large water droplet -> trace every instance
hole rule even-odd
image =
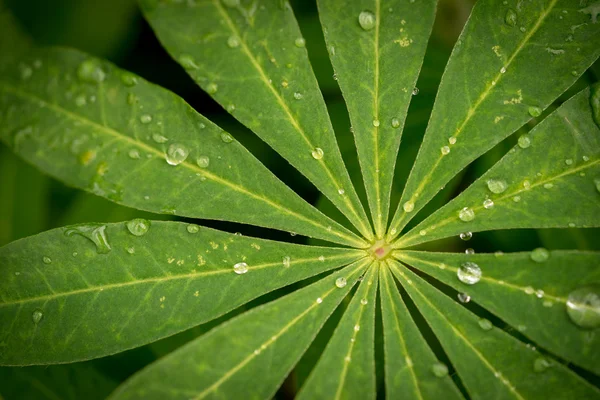
[[[342,288],[346,286],[347,282],[346,278],[342,277],[338,277],[335,282],[335,286],[339,288]]]
[[[504,20],[507,25],[512,27],[516,25],[517,23],[517,14],[515,11],[515,10],[509,8],[506,13],[505,15],[505,19]]]
[[[104,225],[91,224],[87,225],[81,225],[72,227],[65,230],[65,235],[69,237],[75,235],[79,235],[84,237],[88,239],[94,243],[96,247],[96,252],[100,254],[105,254],[111,252],[111,247],[108,241],[107,236],[105,232],[106,226]]]
[[[472,232],[464,232],[459,234],[460,239],[467,241],[471,239],[473,235]]]
[[[475,219],[475,214],[473,210],[469,207],[464,207],[459,211],[458,215],[460,220],[464,222],[469,222]]]
[[[174,144],[171,144],[167,150],[165,159],[169,165],[175,166],[180,164],[185,161],[189,153],[188,149],[184,145],[180,144]]]
[[[481,269],[476,263],[472,262],[463,262],[457,270],[457,276],[460,281],[466,284],[471,285],[477,283],[481,279],[482,273]]]
[[[39,309],[37,309],[33,311],[32,315],[32,319],[33,323],[37,325],[43,318],[43,311]]]
[[[83,62],[78,66],[77,73],[78,78],[84,82],[97,84],[105,80],[106,75],[100,66],[99,62],[95,60],[90,59]]]
[[[324,151],[321,148],[317,147],[311,152],[313,158],[317,160],[318,160],[322,159],[324,155]]]
[[[530,147],[531,143],[531,140],[527,134],[522,134],[518,139],[518,146],[523,149]]]
[[[567,312],[571,320],[580,327],[587,329],[596,328],[600,326],[600,284],[596,283],[581,287],[571,292],[568,297],[566,305],[567,307]]]
[[[414,202],[410,201],[408,201],[403,204],[403,208],[405,212],[412,212],[414,209]]]
[[[362,11],[359,15],[358,20],[359,24],[363,30],[367,31],[373,29],[375,26],[376,22],[376,18],[374,14],[370,11]]]
[[[490,179],[488,180],[487,181],[487,186],[489,190],[493,193],[498,194],[502,193],[506,190],[508,186],[505,180],[499,179]]]
[[[540,263],[544,262],[549,259],[550,254],[548,250],[540,247],[535,249],[531,252],[530,257],[533,261]]]
[[[233,267],[235,273],[239,275],[244,274],[248,272],[248,267],[247,263],[243,262],[239,262],[241,263],[236,263]]]
[[[448,368],[445,364],[440,362],[437,362],[432,365],[431,370],[434,375],[439,378],[441,378],[447,375],[448,373]]]
[[[126,226],[130,233],[136,236],[142,236],[147,233],[150,227],[150,221],[141,218],[137,218],[127,222]]]

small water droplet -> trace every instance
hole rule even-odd
[[[138,83],[138,79],[135,75],[126,72],[121,75],[121,80],[124,85],[130,87],[134,86]]]
[[[541,299],[542,297],[543,299],[545,292],[541,289],[539,289],[535,291],[535,293],[536,297]]]
[[[91,224],[87,225],[81,225],[72,227],[65,230],[65,235],[70,237],[74,235],[79,235],[84,237],[88,239],[94,243],[96,247],[96,252],[99,254],[106,254],[111,251],[111,247],[108,240],[107,236],[105,232],[106,226],[104,225]]]
[[[507,25],[512,27],[516,26],[517,22],[517,14],[515,11],[515,10],[509,8],[506,13],[505,16],[504,20]]]
[[[196,161],[197,165],[201,168],[206,168],[209,166],[210,162],[210,158],[207,156],[199,156]]]
[[[366,298],[362,298],[364,299],[361,299],[360,303],[362,304],[360,305],[366,305],[368,304],[368,300]]]
[[[414,87],[412,91],[412,95],[415,96],[419,94],[419,89],[418,87]]]
[[[464,232],[459,234],[460,239],[467,241],[471,239],[473,235],[472,232]]]
[[[471,299],[470,295],[469,295],[466,293],[458,293],[457,296],[458,300],[462,303],[469,303]]]
[[[75,103],[78,107],[82,107],[86,105],[87,104],[87,100],[85,96],[84,95],[80,95],[75,98]]]
[[[375,127],[379,127],[380,125],[380,121],[378,119],[374,119],[372,122],[373,126]]]
[[[450,137],[449,136],[448,141],[450,145],[454,145],[457,141],[457,138],[455,137]]]
[[[506,74],[506,69],[507,68],[503,67],[500,69],[500,73],[504,74],[505,72]]]
[[[50,257],[46,256],[45,255],[42,259],[43,263],[47,264],[51,264],[52,263],[52,259]]]
[[[185,161],[189,153],[189,151],[184,145],[175,143],[171,144],[167,150],[165,158],[169,165],[176,166],[180,164]]]
[[[148,114],[143,114],[145,115],[140,116],[140,122],[143,124],[149,124],[152,120],[152,116]]]
[[[359,326],[358,324],[354,326],[354,331],[357,332],[360,330],[360,324]]]
[[[318,160],[322,159],[324,155],[324,151],[321,148],[317,147],[311,152],[313,158],[317,160]]]
[[[571,159],[566,159],[565,162],[566,165],[571,165],[573,164],[573,160]]]
[[[566,304],[567,308],[567,312],[571,320],[579,327],[586,329],[596,328],[600,326],[600,284],[595,283],[581,287],[572,291],[569,295]]]
[[[479,324],[480,328],[486,331],[488,331],[492,329],[493,328],[493,324],[488,320],[484,318],[480,318],[478,321],[478,326]]]
[[[199,68],[194,59],[191,55],[187,54],[181,54],[178,60],[180,64],[187,70],[194,70]]]
[[[291,266],[291,260],[290,256],[284,256],[282,260],[283,267],[288,268]]]
[[[199,232],[199,226],[194,224],[189,224],[186,228],[189,233],[194,234]]]
[[[468,249],[465,249],[465,254],[470,255],[475,254],[475,253],[474,249],[470,248],[466,248]]]
[[[400,125],[401,124],[399,119],[397,118],[392,118],[391,122],[391,126],[394,128],[398,128]]]
[[[533,250],[530,254],[530,258],[534,261],[538,263],[546,262],[545,261],[549,259],[550,254],[548,250],[540,247]]]
[[[543,187],[546,189],[550,189],[554,187],[555,186],[551,183],[547,183],[543,184]]]
[[[534,371],[539,373],[543,372],[552,366],[552,363],[547,359],[543,357],[539,357],[535,359],[533,367]]]
[[[322,297],[321,299],[320,297],[316,299],[316,303],[319,304],[321,304],[323,302]]]
[[[492,199],[486,199],[483,201],[483,205],[485,209],[490,209],[494,207],[494,203]]]
[[[419,235],[424,236],[428,233],[427,232],[426,230],[420,230],[419,233]]]
[[[126,226],[130,233],[136,236],[142,236],[147,233],[150,227],[150,221],[149,221],[145,219],[137,218],[139,219],[134,219],[126,223]]]
[[[412,212],[414,209],[414,202],[410,201],[408,201],[403,204],[403,208],[405,212]]]
[[[104,81],[106,77],[106,73],[102,69],[98,61],[90,59],[83,62],[78,66],[77,71],[77,75],[80,80],[84,82],[96,84],[100,83]]]
[[[153,133],[152,138],[156,143],[162,143],[160,144],[167,142],[168,140],[167,138],[159,134],[154,134]]]
[[[450,153],[450,147],[446,145],[446,146],[441,147],[441,151],[442,155],[446,155]]]
[[[338,193],[341,195],[344,195],[345,194],[345,190],[343,188],[339,188],[341,189],[338,189]]]
[[[434,375],[439,378],[440,378],[444,377],[448,375],[448,368],[445,364],[440,362],[437,362],[432,365],[431,370]]]
[[[460,281],[466,284],[471,285],[477,283],[481,279],[482,273],[481,269],[476,263],[472,262],[463,262],[457,270],[457,276]]]
[[[221,140],[225,143],[229,143],[233,142],[234,139],[233,138],[229,133],[223,132],[222,132],[220,136]]]
[[[458,215],[460,220],[464,222],[469,222],[475,219],[475,214],[473,210],[469,207],[464,207],[459,211]]]
[[[209,94],[215,94],[218,90],[218,86],[216,83],[212,82],[206,86],[206,92]]]
[[[538,117],[542,114],[542,110],[540,107],[532,106],[528,108],[528,112],[530,116],[534,117]]]
[[[359,24],[363,30],[368,31],[374,28],[376,23],[376,18],[374,14],[370,11],[362,11],[359,15],[358,20]]]
[[[517,195],[518,196],[514,196],[513,199],[514,202],[520,202],[521,198],[521,197]]]
[[[339,288],[342,288],[346,286],[347,282],[346,278],[342,277],[338,277],[335,282],[335,286]]]
[[[247,263],[243,262],[239,262],[241,263],[236,263],[233,267],[235,273],[239,275],[244,274],[248,272],[248,267]]]
[[[43,311],[39,309],[37,309],[33,311],[32,315],[32,319],[33,323],[37,325],[43,318]]]
[[[232,48],[236,48],[238,47],[240,43],[238,37],[234,35],[233,35],[228,38],[227,43],[228,47]]]
[[[296,39],[295,39],[294,43],[296,47],[301,48],[305,47],[306,42],[304,38],[300,37]]]
[[[521,135],[518,139],[518,146],[523,149],[530,147],[531,143],[531,140],[527,134],[523,134],[525,135]]]

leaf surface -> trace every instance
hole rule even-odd
[[[329,198],[367,239],[372,239],[373,235],[366,215],[344,165],[324,102],[309,61],[302,36],[289,3],[285,1],[270,1],[266,2],[205,0],[197,2],[159,2],[155,0],[145,0],[140,2],[145,15],[163,45],[199,85],[236,118],[251,129],[302,173],[325,195]]]
[[[110,64],[71,50],[46,49],[33,52],[17,64],[0,71],[0,107],[3,123],[0,129],[0,138],[23,158],[62,181],[124,205],[148,211],[192,217],[234,221],[290,231],[354,246],[362,246],[357,237],[310,206],[277,179],[245,149],[228,134],[197,113],[178,97]],[[23,76],[23,65],[31,70]]]
[[[469,311],[451,300],[415,274],[395,263],[391,263],[392,270],[417,306],[440,341],[464,385],[472,398],[522,399],[539,398],[566,399],[581,398],[598,398],[600,391],[557,361],[545,356],[492,325],[489,321],[480,319]]]
[[[72,362],[108,355],[148,343],[213,319],[267,292],[356,260],[362,256],[363,252],[336,248],[322,248],[282,243],[240,236],[177,222],[145,222],[149,228],[142,236],[132,235],[126,223],[78,225],[49,231],[32,237],[16,241],[0,249],[0,353],[0,365],[25,365]]]
[[[476,254],[472,255],[406,251],[399,251],[394,254],[400,260],[432,276],[459,291],[467,293],[475,303],[479,304],[496,315],[542,347],[579,366],[600,375],[600,366],[597,358],[600,353],[600,340],[594,332],[580,327],[573,323],[567,312],[567,303],[570,293],[579,288],[600,281],[600,253],[568,251],[549,251],[549,258],[541,263],[533,260],[535,253],[516,253],[499,255],[485,254]],[[457,279],[457,269],[465,262],[474,262],[482,269],[481,281],[469,287]]]
[[[443,77],[427,131],[422,145],[391,225],[390,239],[398,235],[411,218],[459,171],[545,109],[579,77],[600,56],[600,24],[582,11],[578,2],[567,0],[534,0],[513,5],[500,0],[478,1],[454,49]]]
[[[583,90],[561,106],[530,132],[521,136],[518,144],[512,149],[495,165],[465,191],[399,239],[394,247],[404,247],[469,231],[473,232],[496,229],[526,228],[600,227],[600,127],[594,122],[591,101],[591,91],[600,94],[600,85],[592,89]],[[465,221],[465,206],[473,212],[475,218]]]
[[[233,319],[151,365],[126,382],[109,399],[162,399],[166,396],[172,399],[192,399],[197,400],[209,397],[219,399],[245,398],[262,399],[272,398],[280,384],[309,345],[327,319],[354,285],[369,263],[364,259],[287,296],[256,308]],[[335,279],[345,276],[349,284],[342,288],[335,287]]]
[[[435,14],[436,0],[429,0],[412,3],[398,0],[388,1],[375,0],[356,2],[340,0],[320,0],[318,4],[325,37],[336,76],[347,103],[375,230],[378,237],[384,237],[390,205],[390,196],[395,164],[406,114],[423,60]]]

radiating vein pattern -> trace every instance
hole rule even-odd
[[[93,59],[71,50],[50,49],[37,51],[19,63],[2,70],[0,80],[0,108],[3,122],[0,137],[20,155],[43,170],[68,183],[122,204],[149,211],[255,224],[322,238],[340,243],[361,246],[361,240],[311,207],[278,180],[246,150],[228,134],[197,113],[176,96],[108,63]],[[19,72],[24,64],[32,67],[32,74],[23,78]]]
[[[413,3],[397,0],[389,1],[377,0],[358,2],[319,0],[319,11],[331,61],[348,107],[371,212],[377,236],[382,239],[386,228],[395,163],[407,110],[421,66],[434,18],[436,1],[430,0]]]
[[[519,2],[517,8],[500,0],[477,2],[465,28],[458,40],[443,77],[427,132],[391,225],[390,238],[396,237],[408,222],[448,181],[473,160],[512,133],[530,119],[539,115],[554,99],[568,88],[600,56],[600,24],[590,22],[590,16],[582,12],[577,2],[563,0]]]
[[[363,252],[351,250],[302,246],[245,237],[182,223],[145,221],[149,228],[142,236],[134,236],[126,223],[99,225],[82,225],[58,229],[12,243],[0,249],[0,275],[0,363],[4,365],[19,365],[70,362],[98,357],[145,344],[215,318],[267,292],[361,258]]]
[[[373,235],[365,212],[354,189],[340,154],[326,108],[310,65],[302,36],[290,7],[287,2],[236,2],[204,1],[197,2],[163,3],[143,1],[142,6],[146,16],[162,43],[170,53],[187,71],[194,80],[236,118],[250,128],[301,172],[325,195],[329,198],[367,239],[372,239]],[[179,29],[171,29],[174,23]]]
[[[394,247],[406,247],[427,241],[455,235],[465,231],[474,232],[483,230],[521,228],[542,228],[595,227],[600,226],[600,192],[598,188],[600,176],[600,127],[595,123],[590,102],[591,91],[588,87],[566,102],[530,132],[520,137],[517,145],[502,159],[465,191],[398,240]]]

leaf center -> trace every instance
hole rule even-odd
[[[384,240],[378,240],[372,244],[372,246],[368,249],[374,259],[378,260],[382,260],[388,257],[392,249],[390,245]]]

